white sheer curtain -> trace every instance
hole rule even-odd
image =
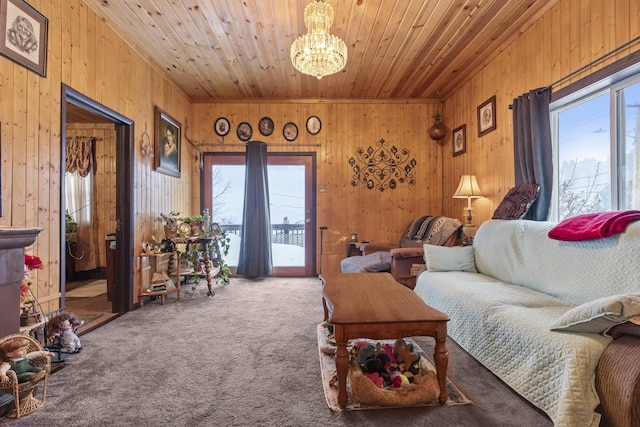
[[[92,205],[93,183],[93,173],[88,173],[85,178],[77,174],[66,172],[66,183],[65,205],[74,221],[78,223],[78,236],[77,249],[76,253],[71,255],[76,256],[76,271],[94,270],[97,266],[93,228],[93,210]]]

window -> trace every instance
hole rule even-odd
[[[555,185],[551,208],[551,220],[557,221],[583,213],[615,210],[640,209],[640,149],[640,76],[636,65],[553,102],[550,106],[554,155],[554,179]]]

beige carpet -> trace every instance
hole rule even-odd
[[[206,297],[207,285],[201,281],[194,296],[164,304],[152,304],[125,314],[81,336],[83,351],[68,357],[64,368],[50,376],[45,405],[41,410],[17,420],[0,420],[0,427],[168,426],[173,427],[351,427],[356,426],[379,427],[473,427],[488,426],[511,427],[552,427],[550,420],[516,395],[449,339],[447,343],[449,354],[448,376],[473,403],[468,405],[451,405],[334,412],[329,409],[324,396],[318,355],[317,326],[323,319],[321,284],[318,278],[274,278],[251,280],[233,277],[228,286],[215,286],[215,297]],[[433,338],[413,337],[428,357],[433,353]]]
[[[323,348],[331,347],[331,345],[326,339],[328,332],[323,324],[319,324],[317,330],[322,380],[326,400],[330,409],[334,411],[341,411],[338,402],[338,387],[330,385],[331,379],[336,371],[334,356],[323,352]],[[446,405],[462,405],[471,403],[457,387],[447,377],[447,388],[449,397]],[[347,382],[348,401],[346,411],[389,408],[389,406],[377,406],[367,405],[354,400],[351,390],[350,384]],[[429,369],[435,371],[435,369],[427,356],[424,352],[411,338],[407,339],[413,344],[415,350],[424,358],[428,361]],[[439,401],[436,399],[431,401],[409,406],[440,406]],[[379,341],[384,344],[388,341]]]
[[[97,280],[87,284],[71,290],[64,293],[67,298],[87,298],[99,296],[107,293],[107,285],[106,280]]]

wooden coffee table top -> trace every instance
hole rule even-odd
[[[328,274],[319,276],[324,283],[322,294],[329,311],[329,319],[333,324],[382,323],[429,321],[437,322],[450,320],[448,315],[427,305],[414,291],[396,282],[389,273],[350,273],[348,274]]]

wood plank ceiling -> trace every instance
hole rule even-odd
[[[556,4],[558,0],[327,0],[336,13],[330,33],[344,39],[349,49],[347,65],[341,72],[319,80],[296,71],[290,60],[290,46],[297,37],[307,32],[303,19],[304,8],[312,0],[83,0],[88,6],[159,67],[193,100],[302,99],[432,99],[443,98],[469,77],[469,73],[497,52],[503,44],[518,36],[529,25]]]

